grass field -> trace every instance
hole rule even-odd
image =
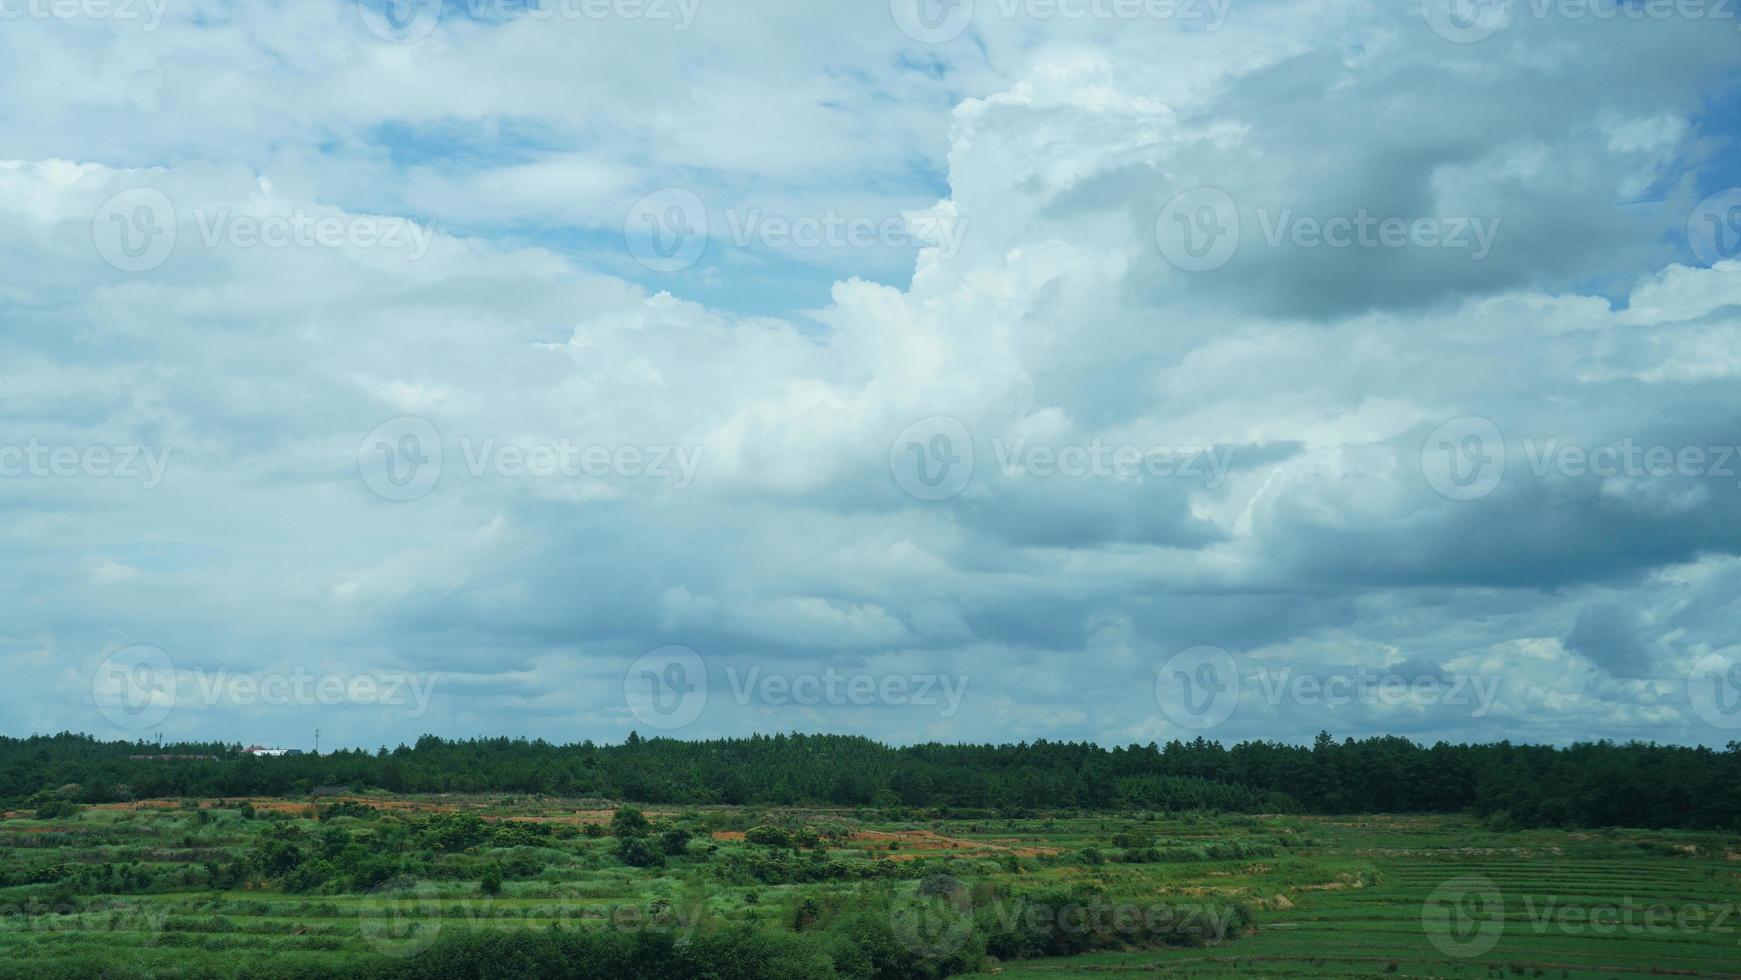
[[[340,962],[359,956],[415,957],[440,936],[464,931],[545,928],[656,930],[686,936],[736,923],[786,933],[826,930],[834,918],[868,908],[888,909],[892,934],[928,965],[961,948],[960,922],[977,919],[994,940],[977,967],[1023,978],[1137,975],[1217,976],[1741,976],[1741,838],[1691,832],[1494,830],[1462,817],[1251,817],[1180,814],[929,819],[870,811],[699,809],[648,812],[647,840],[676,833],[670,853],[633,867],[608,827],[615,811],[597,802],[443,798],[354,801],[161,801],[135,806],[90,807],[53,817],[9,813],[1,823],[0,960],[18,973],[94,955],[147,975],[240,962]],[[1007,939],[1026,926],[1052,938],[1017,956]],[[1079,956],[1034,955],[1067,947]],[[1196,915],[1223,928],[1198,929]]]

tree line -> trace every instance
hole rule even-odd
[[[236,744],[103,741],[78,733],[0,739],[0,800],[13,808],[62,798],[90,804],[156,797],[297,796],[328,787],[408,793],[508,793],[601,798],[667,805],[747,804],[894,807],[1016,813],[1038,810],[1213,810],[1250,813],[1470,812],[1521,825],[1741,828],[1741,742],[1722,749],[1601,741],[1558,747],[1509,743],[1423,745],[1395,736],[1338,740],[1322,732],[1310,747],[1262,740],[1227,746],[1205,739],[1106,748],[1090,742],[1039,741],[1010,744],[925,744],[892,747],[859,736],[783,734],[691,741],[629,735],[622,744],[559,744],[521,738],[447,739],[426,735],[410,746],[267,758],[246,755]]]

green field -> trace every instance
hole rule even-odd
[[[416,964],[464,933],[560,929],[660,935],[683,941],[745,926],[829,952],[843,975],[920,976],[979,969],[1029,978],[1157,974],[1184,976],[1741,976],[1741,837],[1678,831],[1496,830],[1465,817],[1257,817],[1199,814],[952,816],[861,810],[705,808],[647,812],[648,827],[611,830],[612,810],[597,801],[429,798],[354,802],[176,801],[145,807],[88,807],[50,817],[18,812],[1,821],[0,976],[83,975],[98,963],[118,977],[339,972],[365,960]]]

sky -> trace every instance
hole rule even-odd
[[[1741,20],[1726,3],[1631,1],[800,0],[0,0],[0,668],[0,731],[314,747],[395,745],[426,733],[607,741],[801,731],[863,734],[890,742],[1085,739],[1105,744],[1397,734],[1424,742],[1642,740],[1719,746],[1741,737]]]

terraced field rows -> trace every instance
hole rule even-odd
[[[1468,819],[1443,817],[1326,818],[1140,814],[1065,818],[897,819],[871,812],[713,810],[660,816],[695,829],[690,843],[657,867],[626,866],[611,838],[559,821],[523,840],[506,827],[525,818],[573,813],[573,805],[399,803],[359,815],[286,805],[251,820],[242,810],[194,805],[92,810],[50,822],[17,815],[0,822],[0,850],[14,883],[0,888],[0,959],[9,964],[55,964],[91,956],[147,971],[259,961],[342,964],[357,956],[419,954],[435,937],[478,930],[607,929],[691,934],[741,922],[787,933],[861,907],[868,896],[941,895],[968,914],[1011,911],[983,904],[1043,893],[1099,896],[1137,908],[1232,902],[1253,911],[1255,931],[1218,945],[1166,949],[1139,942],[1061,959],[986,961],[984,967],[1027,978],[1164,974],[1182,976],[1620,977],[1634,975],[1741,977],[1741,846],[1719,834],[1489,830]],[[346,840],[397,841],[422,877],[369,893],[335,879],[299,887],[293,874],[272,871],[280,836],[344,863]],[[766,822],[828,834],[814,851],[756,845],[741,828]],[[459,812],[480,814],[481,844],[432,845],[441,820]],[[790,869],[824,859],[873,877],[790,879]],[[511,870],[499,893],[486,894],[477,873],[486,864]],[[788,861],[786,878],[768,878],[769,860]]]
[[[1294,891],[1282,907],[1266,911],[1259,933],[1213,950],[1167,950],[1009,964],[1010,975],[1028,978],[1114,975],[1163,971],[1170,976],[1228,977],[1322,975],[1611,977],[1633,975],[1741,977],[1741,863],[1726,859],[1726,848],[1705,846],[1702,857],[1680,851],[1638,858],[1640,834],[1618,841],[1589,842],[1570,835],[1530,835],[1546,846],[1527,846],[1502,856],[1487,848],[1433,847],[1429,836],[1389,856],[1377,856],[1356,831],[1324,824],[1319,845],[1298,853],[1310,862],[1328,865],[1357,854],[1368,860],[1376,878],[1369,887]],[[1254,893],[1263,890],[1267,875],[1244,875]]]

